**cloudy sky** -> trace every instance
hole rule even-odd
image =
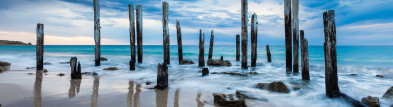
[[[45,45],[94,45],[93,32],[94,28],[93,19],[93,0],[0,0],[0,40],[16,40],[35,44],[36,38],[35,32],[37,23],[43,23],[45,34]],[[300,29],[305,30],[305,35],[309,40],[309,45],[322,45],[324,41],[322,15],[325,10],[336,10],[336,16],[337,38],[338,45],[393,45],[393,0],[299,0],[300,4],[299,16],[300,22]],[[181,23],[183,35],[183,44],[188,45],[196,45],[198,42],[199,29],[202,29],[206,37],[207,42],[210,37],[210,31],[214,29],[215,35],[215,44],[220,45],[235,45],[235,35],[241,32],[240,0],[166,0],[169,4],[169,17],[170,39],[171,45],[176,45],[176,32],[175,25],[177,19]],[[100,0],[101,16],[101,33],[103,45],[125,45],[129,44],[129,37],[128,4],[139,5],[143,5],[143,40],[145,45],[162,45],[162,0]],[[258,30],[258,44],[263,45],[267,44],[274,45],[284,45],[284,23],[283,18],[284,14],[283,3],[284,0],[249,0],[248,11],[249,19],[252,13],[258,14],[259,29]]]

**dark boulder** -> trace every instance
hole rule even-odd
[[[205,76],[209,74],[209,72],[208,68],[203,68],[202,71],[202,76]]]
[[[180,65],[186,65],[191,64],[195,64],[193,61],[189,60],[182,60],[181,62],[180,60]]]
[[[103,57],[102,58],[101,56],[100,61],[108,61],[108,59]]]
[[[0,61],[0,67],[7,67],[11,65],[10,63],[6,62]]]
[[[289,93],[290,91],[288,87],[283,82],[279,81],[275,81],[271,83],[258,83],[256,86],[256,88],[262,89],[266,89],[273,92],[284,93]]]
[[[292,89],[296,91],[296,90],[300,90],[301,87],[297,86],[293,86]]]
[[[61,76],[59,77],[64,76],[66,75],[62,73],[60,73],[56,76]]]
[[[228,72],[213,72],[210,74],[224,74],[233,75],[244,76],[248,76],[245,74],[238,73]]]
[[[268,89],[269,90],[274,92],[285,93],[289,93],[290,92],[288,88],[283,82],[279,81],[275,81],[271,83],[270,82]]]
[[[207,61],[207,65],[214,66],[232,66],[231,62],[227,60],[215,59],[210,59]]]
[[[216,106],[233,107],[247,107],[246,105],[243,97],[239,97],[235,96],[232,94],[227,95],[219,93],[213,93],[214,99],[214,103]]]
[[[116,67],[110,67],[109,68],[105,68],[102,70],[114,71],[119,69]]]
[[[387,90],[383,96],[385,98],[387,98],[393,100],[393,86],[391,87]]]
[[[361,101],[363,102],[361,103],[363,103],[370,107],[380,107],[380,105],[379,98],[377,97],[373,97],[369,96],[367,97],[363,97]]]
[[[263,89],[268,89],[269,85],[269,83],[258,83],[256,86],[256,88]]]
[[[385,77],[382,75],[376,75],[376,77],[383,78]]]
[[[7,62],[4,62],[0,61],[0,71],[4,71],[9,70],[9,68],[11,64]]]
[[[51,65],[53,64],[49,62],[45,62],[42,64],[47,65]]]

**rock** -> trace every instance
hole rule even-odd
[[[46,73],[49,71],[46,69],[44,69],[43,72]]]
[[[271,83],[258,83],[256,86],[256,88],[262,89],[266,89],[270,91],[281,93],[288,93],[291,91],[288,88],[283,82],[279,81],[275,81]]]
[[[376,75],[376,77],[383,78],[385,77],[382,75]]]
[[[47,65],[51,65],[53,64],[49,62],[45,62],[42,64]]]
[[[108,61],[108,59],[103,57],[102,58],[101,56],[100,61]]]
[[[214,66],[232,66],[231,62],[226,60],[214,59],[210,59],[207,61],[207,65]]]
[[[0,61],[0,67],[9,67],[11,64],[7,62]]]
[[[256,88],[263,89],[268,89],[269,85],[269,83],[258,83],[256,86]]]
[[[256,72],[249,72],[249,74],[259,74]]]
[[[69,60],[68,62],[60,62],[60,64],[70,64]]]
[[[301,87],[297,86],[293,86],[292,88],[294,91],[299,90],[300,90]]]
[[[146,85],[149,85],[153,82],[148,81],[146,81]]]
[[[24,69],[34,69],[36,67],[27,67]]]
[[[357,76],[357,74],[348,74],[351,76]]]
[[[195,64],[193,61],[189,60],[182,60],[180,63],[180,65],[186,65],[191,64]]]
[[[106,70],[113,71],[118,70],[118,68],[116,67],[108,67],[110,68],[105,68],[102,70]]]
[[[274,92],[285,93],[289,93],[290,92],[288,88],[283,82],[279,81],[275,81],[271,83],[270,82],[268,89],[269,90]]]
[[[217,93],[213,93],[214,99],[214,104],[217,106],[233,107],[246,107],[246,105],[243,97],[236,97],[236,99],[235,99],[233,94],[225,95],[226,94]]]
[[[7,62],[4,62],[0,61],[0,71],[4,71],[9,70],[9,68],[11,64]]]
[[[385,98],[387,98],[393,100],[393,86],[391,87],[387,90],[383,96]]]
[[[244,76],[248,76],[245,74],[238,73],[226,72],[213,72],[210,74],[224,74],[235,75]]]
[[[367,97],[363,97],[361,101],[363,102],[361,103],[363,103],[370,107],[380,107],[380,105],[379,98],[377,97],[373,97],[369,96]]]
[[[202,71],[202,76],[205,76],[209,74],[209,72],[208,68],[203,68]]]
[[[59,77],[64,76],[66,75],[62,73],[60,73],[56,76],[61,76]]]
[[[253,97],[246,93],[248,92],[244,91],[237,90],[236,92],[236,96],[239,98],[253,99],[258,99],[255,97]]]

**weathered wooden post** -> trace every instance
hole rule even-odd
[[[181,28],[179,20],[176,20],[176,24],[177,34],[177,39],[178,51],[179,63],[181,63],[183,59],[182,44],[182,39]]]
[[[94,32],[95,48],[95,66],[100,66],[100,45],[101,41],[100,28],[101,28],[100,25],[100,15],[99,0],[95,0],[93,1],[94,7]]]
[[[240,61],[240,36],[238,33],[236,36],[236,61]]]
[[[39,23],[37,25],[36,32],[37,36],[36,47],[36,70],[43,70],[43,62],[44,46],[44,25]]]
[[[213,50],[214,38],[214,30],[212,30],[211,33],[210,43],[209,48],[209,52],[208,59],[212,59]]]
[[[292,37],[291,39],[292,34],[291,29],[292,31],[291,14],[291,0],[284,0],[284,11],[285,19],[284,17],[285,29],[285,39],[286,55],[286,70],[287,72],[291,72],[292,70]]]
[[[203,36],[202,34],[202,30],[200,28],[199,43],[199,57],[198,62],[199,60],[199,65],[200,67],[205,66],[204,55],[204,45],[205,37],[203,32]]]
[[[302,30],[300,30],[301,46],[301,59],[302,57],[301,61],[302,75],[302,79],[305,80],[310,80],[309,73],[309,63],[308,48],[308,42],[306,38],[304,38],[304,31]]]
[[[142,35],[143,31],[143,18],[142,18],[143,16],[142,7],[141,5],[137,5],[136,10],[136,19],[137,23],[136,21],[137,25],[136,27],[137,33],[137,46],[138,52],[137,50],[138,54],[138,63],[142,63],[143,59],[142,60],[143,56],[143,39],[142,41],[143,33]]]
[[[241,0],[241,21],[242,35],[241,33],[242,40],[241,44],[243,45],[241,45],[242,49],[241,47],[242,55],[242,61],[241,66],[243,69],[247,69],[248,68],[247,61],[247,53],[248,37],[247,33],[248,29],[247,31],[248,15],[247,17],[248,9],[248,0]]]
[[[71,79],[82,79],[81,69],[80,62],[77,63],[77,59],[76,57],[72,57],[70,60],[71,72]]]
[[[257,15],[255,13],[252,15],[251,24],[251,67],[255,67],[256,66],[257,54],[257,42],[258,28]]]
[[[270,50],[269,45],[266,45],[266,49],[268,62],[272,62],[271,58],[271,54]]]
[[[163,25],[163,40],[164,56],[164,63],[169,64],[170,64],[170,47],[169,49],[170,40],[168,24],[168,18],[169,4],[167,2],[163,2],[162,5],[162,11],[163,17],[162,21]]]
[[[299,0],[293,0],[292,6],[293,18],[293,56],[294,54],[293,59],[293,72],[299,72],[299,21],[298,17],[299,5]]]
[[[136,52],[135,47],[135,24],[134,13],[134,9],[133,5],[129,4],[131,5],[127,5],[129,6],[129,14],[130,28],[129,33],[130,31],[130,45],[131,57],[130,66],[130,70],[135,70],[135,64],[136,60],[135,55],[136,54],[135,50]]]
[[[330,10],[328,11],[323,13],[324,32],[325,34],[324,52],[325,58],[325,77],[326,91],[326,95],[331,98],[340,96],[340,91],[338,86],[337,67],[337,61],[336,42],[336,35],[335,18],[335,14],[334,10]]]
[[[158,64],[157,69],[157,85],[153,88],[158,89],[164,90],[163,89],[167,88],[168,84],[168,68],[166,63],[162,63],[164,64]]]

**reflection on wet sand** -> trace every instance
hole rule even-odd
[[[156,95],[156,107],[167,107],[168,94],[168,90],[167,89],[165,90],[160,90],[156,89],[155,91]]]
[[[41,70],[37,70],[36,73],[36,75],[34,87],[34,107],[41,107],[42,105],[42,99],[41,95],[42,81],[43,77],[42,72]]]
[[[174,106],[175,107],[179,107],[179,94],[180,90],[178,88],[175,93]]]
[[[134,82],[133,81],[129,81],[129,89],[128,87],[129,90],[127,98],[127,107],[132,107],[132,99],[134,91]]]
[[[73,98],[77,95],[75,94],[78,94],[80,90],[81,80],[82,79],[72,79],[70,80],[70,84],[69,93],[68,94],[69,98]]]
[[[139,96],[141,92],[141,88],[142,86],[139,82],[136,86],[136,91],[134,97],[134,107],[139,107],[140,106],[139,97]]]
[[[91,99],[91,107],[97,107],[98,94],[99,84],[99,77],[98,76],[94,76],[93,91]]]
[[[134,86],[135,82],[133,81],[129,81],[129,88],[128,88],[129,90],[127,98],[127,107],[131,107],[133,106],[132,104],[134,103],[134,107],[139,107],[140,105],[139,100],[139,96],[141,92],[141,89],[142,85],[138,83],[137,85],[136,83],[135,89],[136,87],[135,96],[134,93]]]
[[[198,92],[196,100],[197,102],[197,107],[204,107],[204,104],[201,100],[200,102],[200,98],[202,95],[203,94],[199,93]]]

